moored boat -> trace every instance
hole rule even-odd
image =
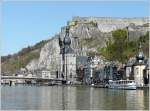
[[[120,80],[112,81],[114,80],[109,80],[108,88],[117,89],[131,89],[135,90],[137,88],[136,85],[135,81],[133,80]]]

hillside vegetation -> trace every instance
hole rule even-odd
[[[102,55],[107,59],[111,61],[115,60],[121,62],[122,64],[128,61],[130,57],[131,57],[135,56],[138,52],[139,45],[141,42],[142,46],[142,49],[144,53],[148,58],[149,54],[149,32],[148,32],[144,35],[139,37],[139,39],[134,41],[129,41],[127,37],[127,33],[126,30],[119,29],[117,30],[112,32],[112,39],[109,39],[106,44],[107,44],[107,46],[101,49],[100,50],[101,55]]]
[[[6,56],[2,56],[1,60],[2,68],[2,73],[5,72],[10,73],[14,73],[21,68],[23,68],[33,59],[38,59],[40,56],[40,51],[43,46],[48,42],[50,41],[48,40],[42,40],[42,41],[38,43],[33,46],[28,46],[27,48],[23,48],[22,50],[15,54]]]

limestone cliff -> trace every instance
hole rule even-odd
[[[129,31],[130,39],[134,39],[145,33],[148,31],[148,27],[144,27],[143,25],[149,22],[147,18],[112,18],[92,17],[75,17],[70,21],[77,21],[77,25],[71,28],[70,31],[70,35],[72,42],[72,46],[77,54],[80,55],[87,55],[87,53],[91,51],[95,51],[96,53],[96,48],[100,48],[105,46],[106,45],[105,42],[106,41],[111,37],[111,31],[118,29],[122,29],[127,27],[125,26],[129,26]],[[43,68],[52,70],[60,68],[59,67],[59,62],[60,56],[59,54],[60,50],[58,42],[58,38],[60,35],[61,39],[63,39],[65,34],[65,28],[62,28],[60,32],[51,39],[41,50],[40,54],[40,58],[35,62],[35,60],[32,60],[27,66],[27,67],[29,70],[36,69],[43,69]],[[93,21],[97,23],[97,26],[93,25],[91,21]]]
[[[77,55],[87,55],[91,53],[96,53],[98,48],[102,48],[102,47],[106,46],[106,42],[112,35],[111,36],[111,31],[118,29],[125,29],[128,25],[129,34],[129,38],[130,40],[134,40],[138,38],[139,36],[144,34],[149,30],[148,25],[148,18],[121,18],[101,17],[73,17],[71,21],[69,22],[75,21],[77,24],[70,29],[70,35],[72,43],[71,45]],[[65,29],[66,28],[62,27],[59,32],[55,35],[43,45],[44,44],[40,45],[39,56],[35,57],[34,59],[35,54],[32,59],[33,60],[27,59],[31,61],[27,63],[26,68],[29,70],[44,69],[48,69],[52,71],[59,69],[60,65],[59,61],[60,57],[60,50],[58,42],[58,37],[61,37],[62,41],[65,35]],[[7,62],[7,64],[11,63],[11,56]],[[2,60],[2,67],[3,65],[3,63],[7,60],[3,60],[3,57]],[[14,55],[16,56],[14,57],[18,57],[19,53]],[[14,64],[15,59],[13,59],[12,64]],[[2,72],[3,70],[3,66],[2,68]],[[6,69],[8,69],[9,70],[7,66]]]

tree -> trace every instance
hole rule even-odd
[[[112,39],[109,39],[106,43],[106,47],[101,49],[101,53],[105,58],[109,60],[114,61],[114,60],[117,61],[121,62],[122,64],[126,62],[132,55],[133,57],[136,47],[135,47],[136,42],[129,42],[127,39],[127,31],[125,30],[119,29],[112,32]]]
[[[112,39],[109,39],[106,43],[106,47],[105,47],[100,50],[101,54],[102,55],[107,59],[111,61],[115,61],[114,60],[121,62],[122,64],[126,63],[129,59],[129,58],[134,56],[138,51],[138,47],[139,43],[142,43],[143,49],[143,50],[145,53],[147,55],[149,47],[148,48],[149,40],[149,34],[148,32],[144,35],[139,38],[138,40],[132,41],[128,41],[127,37],[127,33],[126,30],[119,29],[112,32]]]

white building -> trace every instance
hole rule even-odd
[[[136,62],[133,66],[133,69],[134,79],[136,83],[137,87],[143,87],[144,83],[144,70],[146,66],[144,62],[144,55],[142,51],[141,50],[141,46],[140,46],[138,55],[136,57]]]
[[[51,73],[49,70],[43,70],[41,71],[42,75],[42,78],[52,78]]]
[[[129,80],[131,76],[132,78],[133,76],[132,68],[134,67],[132,67],[135,62],[136,62],[136,58],[135,57],[131,57],[133,58],[130,58],[125,67],[125,69],[126,79]]]
[[[95,56],[96,57],[90,57],[89,56],[88,61],[85,68],[84,69],[84,82],[87,84],[93,84],[94,80],[94,74],[95,68],[97,68],[100,62],[100,59],[99,58]]]
[[[129,79],[129,78],[132,73],[132,66],[128,65],[127,65],[125,69],[126,77],[128,81]]]
[[[67,73],[68,79],[69,81],[73,81],[72,82],[76,80],[76,57],[74,53],[69,53],[71,54],[66,54],[65,57],[65,65],[66,63],[65,73]]]

